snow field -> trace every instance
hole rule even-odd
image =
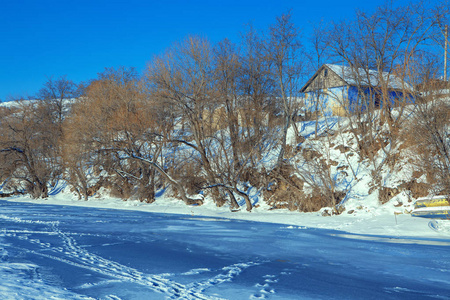
[[[9,299],[245,299],[313,299],[321,298],[356,299],[353,293],[359,290],[372,298],[394,295],[406,299],[420,295],[432,295],[434,282],[441,282],[439,289],[433,291],[440,297],[450,290],[447,280],[450,267],[445,262],[450,239],[382,235],[358,234],[342,231],[314,229],[303,225],[273,224],[224,218],[227,214],[286,221],[294,216],[306,222],[321,220],[323,226],[333,227],[333,222],[341,216],[323,217],[318,214],[303,214],[280,211],[273,214],[268,210],[232,213],[223,208],[215,208],[212,203],[198,207],[189,207],[189,214],[147,213],[141,207],[155,207],[150,205],[132,206],[116,199],[99,198],[101,208],[54,206],[31,204],[25,198],[20,202],[2,201],[0,240],[1,249],[0,276],[4,281],[1,292]],[[361,210],[361,216],[349,215],[345,217],[359,220],[358,225],[364,224],[362,217],[367,211]],[[177,207],[174,199],[165,199],[173,207]],[[428,233],[438,233],[425,226]],[[94,202],[74,201],[86,205]],[[105,203],[116,209],[105,209]],[[63,203],[71,203],[67,196]],[[47,204],[51,199],[37,203]],[[179,208],[187,208],[182,203]]]

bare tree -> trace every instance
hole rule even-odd
[[[235,169],[240,167],[239,154],[240,150],[239,146],[240,142],[240,137],[239,132],[240,128],[239,120],[240,100],[239,77],[241,69],[241,60],[235,46],[227,39],[218,44],[214,49],[215,64],[217,69],[215,73],[217,77],[217,97],[219,103],[225,110],[224,120],[220,119],[217,121],[223,122],[229,131],[232,154],[232,164]]]
[[[448,53],[449,49],[450,39],[448,32],[450,17],[449,19],[450,8],[448,0],[444,0],[437,3],[433,9],[432,7],[432,17],[435,23],[434,29],[430,35],[431,39],[440,47],[442,48],[444,56],[443,71],[443,77],[444,81],[448,81]]]
[[[34,198],[48,197],[48,184],[60,174],[61,170],[59,163],[57,146],[58,144],[58,138],[56,124],[52,122],[52,117],[44,103],[23,100],[17,102],[17,107],[10,110],[3,110],[0,125],[0,172],[8,181],[6,185],[23,192],[28,193]]]
[[[154,88],[153,97],[159,101],[170,103],[174,107],[192,136],[188,138],[181,136],[172,136],[172,142],[178,142],[194,150],[199,155],[199,162],[203,171],[208,186],[212,186],[213,195],[217,205],[223,205],[226,201],[217,187],[218,179],[211,165],[208,153],[208,138],[214,130],[210,119],[217,107],[216,94],[216,88],[214,84],[216,68],[214,68],[212,47],[207,40],[197,37],[188,37],[187,39],[171,48],[166,54],[153,60],[149,65],[146,75],[150,83]]]
[[[434,193],[439,193],[450,194],[450,129],[448,124],[448,120],[450,116],[450,106],[448,102],[443,100],[437,95],[430,91],[425,97],[424,101],[418,106],[411,133],[413,133],[415,137],[414,141],[417,147],[416,151],[419,155],[420,167],[429,175],[427,177]]]
[[[79,96],[78,86],[72,81],[68,79],[66,74],[55,79],[51,76],[47,78],[47,80],[44,85],[39,91],[37,97],[42,100],[49,102],[49,109],[53,111],[55,121],[58,125],[60,133],[62,133],[62,129],[64,118],[69,108],[70,100]]]
[[[242,37],[242,42],[241,69],[239,79],[241,98],[240,104],[242,111],[239,116],[242,131],[241,136],[245,137],[250,149],[254,145],[261,145],[264,141],[273,145],[278,144],[278,140],[268,140],[266,139],[274,136],[269,133],[277,124],[271,124],[270,117],[278,114],[280,110],[276,98],[276,83],[272,75],[271,65],[267,55],[267,48],[265,44],[264,37],[258,34],[251,26]],[[264,148],[260,148],[256,153],[253,163],[255,164],[262,158]]]
[[[303,68],[301,56],[303,49],[300,40],[300,34],[298,28],[296,28],[291,19],[291,14],[287,13],[278,17],[276,23],[270,27],[269,36],[268,40],[266,41],[268,58],[271,65],[274,79],[277,84],[280,99],[282,103],[283,127],[280,144],[281,148],[278,158],[278,165],[282,164],[286,149],[286,141],[287,133],[295,114],[301,87],[300,82]],[[295,134],[298,135],[297,128],[294,123]]]
[[[322,20],[321,22],[314,25],[312,34],[310,37],[310,45],[312,49],[310,53],[307,54],[310,68],[310,73],[314,74],[320,67],[326,63],[329,57],[328,45],[329,41],[326,36],[325,32],[326,28]],[[319,114],[321,113],[322,101],[325,84],[322,77],[319,77],[318,80],[314,81],[314,85],[308,95],[309,99],[305,99],[308,103],[305,108],[305,118],[308,119],[314,116],[316,120],[315,127],[315,135],[318,136]],[[313,113],[313,116],[309,115]]]
[[[237,184],[239,180],[234,176],[242,167],[242,162],[240,158],[243,149],[242,148],[240,135],[239,112],[240,108],[239,77],[241,66],[240,58],[235,45],[226,39],[217,44],[213,49],[216,79],[215,77],[217,91],[216,96],[218,104],[218,108],[214,113],[213,122],[217,124],[217,131],[213,134],[216,138],[215,142],[210,149],[214,152],[213,158],[214,168],[219,171],[218,174],[222,183],[221,186],[226,189],[230,199],[230,208],[235,209],[240,208],[233,193],[240,193]],[[248,203],[248,211],[252,207],[251,203],[246,194],[244,194]],[[231,144],[231,148],[227,146]]]
[[[102,169],[109,173],[109,179],[122,197],[137,196],[141,201],[154,202],[156,173],[176,187],[182,199],[188,204],[196,203],[201,204],[198,200],[190,199],[186,196],[183,187],[169,175],[159,163],[158,159],[162,148],[158,126],[157,110],[145,93],[138,76],[134,69],[121,68],[109,69],[99,75],[99,79],[95,81],[87,88],[86,99],[76,104],[72,115],[67,121],[67,128],[72,134],[67,136],[73,137],[73,131],[77,138],[74,143],[66,143],[87,152],[88,157],[99,156],[99,163]],[[78,156],[78,163],[84,164],[78,172],[79,165],[71,163],[75,174],[82,173],[77,179],[82,182],[86,180],[83,177],[91,162],[82,160],[84,156]],[[133,186],[137,187],[136,193],[130,192]],[[84,122],[87,118],[91,122]],[[86,190],[85,183],[82,190]]]
[[[416,90],[415,98],[417,101],[417,106],[408,123],[403,129],[402,133],[405,138],[405,143],[412,145],[417,158],[413,160],[420,171],[426,174],[429,190],[434,193],[439,193],[450,194],[450,129],[448,125],[448,119],[450,116],[450,107],[448,101],[448,91],[445,84],[439,78],[442,70],[440,60],[432,56],[430,57],[421,57],[413,69],[411,65],[410,71],[415,82]]]

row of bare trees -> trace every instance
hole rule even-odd
[[[200,37],[188,37],[149,62],[143,74],[138,74],[135,69],[122,67],[106,69],[95,80],[77,86],[65,77],[49,78],[38,95],[39,101],[19,101],[16,106],[0,109],[0,180],[3,188],[28,193],[34,197],[47,197],[49,188],[64,180],[80,198],[87,199],[101,188],[107,189],[117,196],[153,202],[158,190],[169,188],[187,204],[202,204],[203,199],[189,195],[210,194],[218,206],[229,204],[232,209],[238,209],[241,199],[250,211],[253,205],[250,192],[253,188],[274,191],[274,187],[283,185],[295,191],[295,209],[309,210],[318,209],[297,199],[305,193],[304,184],[311,186],[321,198],[319,206],[339,204],[345,191],[339,189],[329,153],[314,159],[305,154],[301,167],[291,158],[297,154],[287,142],[290,129],[300,141],[302,133],[295,121],[324,116],[320,102],[326,92],[331,98],[333,94],[318,87],[314,113],[305,109],[300,91],[308,71],[327,61],[347,66],[358,90],[359,98],[356,109],[347,102],[340,103],[346,111],[345,121],[326,120],[325,138],[316,143],[320,149],[331,149],[336,140],[329,136],[338,132],[352,134],[361,157],[370,161],[374,170],[374,186],[382,187],[381,170],[388,164],[395,164],[397,150],[403,141],[401,132],[407,125],[416,129],[425,140],[416,143],[429,146],[420,159],[444,186],[450,171],[447,116],[448,105],[428,107],[439,100],[430,93],[422,93],[438,75],[434,49],[430,43],[447,20],[448,10],[444,5],[430,9],[419,4],[397,7],[390,4],[381,7],[373,14],[358,12],[353,22],[346,21],[319,26],[313,31],[312,48],[303,46],[299,29],[293,23],[290,13],[280,16],[266,32],[258,32],[249,26],[238,45],[226,39],[216,44]],[[401,97],[392,98],[389,93],[393,77],[401,79]],[[315,139],[320,138],[317,120]],[[410,121],[414,109],[416,118],[412,125]],[[375,151],[381,150],[384,154],[381,160]],[[374,105],[376,97],[383,106]],[[420,84],[424,88],[419,92],[415,87]],[[357,181],[357,173],[352,169],[353,178]],[[299,153],[307,153],[299,147]]]
[[[133,197],[152,203],[156,189],[169,184],[185,202],[201,204],[202,200],[189,198],[188,194],[203,191],[211,194],[218,206],[228,202],[232,208],[239,208],[238,200],[243,198],[249,211],[253,206],[247,191],[250,181],[255,181],[261,169],[258,164],[272,150],[278,151],[279,163],[283,161],[286,144],[286,135],[291,122],[300,74],[298,54],[301,49],[298,29],[293,25],[290,14],[279,17],[266,36],[251,29],[242,37],[242,46],[235,45],[227,39],[213,46],[206,38],[188,37],[151,61],[143,75],[139,75],[131,68],[108,69],[86,85],[81,96],[72,104],[66,100],[76,96],[77,89],[71,81],[63,77],[57,79],[49,78],[40,92],[38,102],[21,102],[20,107],[3,110],[2,122],[3,132],[9,132],[1,139],[3,180],[18,185],[14,188],[32,192],[33,197],[46,197],[49,180],[65,179],[81,197],[87,199],[95,187],[106,186],[124,198]],[[276,134],[277,122],[283,123],[281,138]],[[23,187],[23,180],[27,177],[27,182],[38,187]],[[31,126],[22,119],[33,117]],[[19,165],[17,157],[25,157]],[[32,136],[19,136],[23,132]],[[47,137],[52,140],[43,145]],[[278,121],[277,115],[282,116],[282,121]]]

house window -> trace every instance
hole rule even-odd
[[[328,69],[324,69],[324,77],[327,77],[328,73]]]
[[[378,93],[376,93],[375,96],[374,107],[376,108],[380,108],[381,100],[381,95]]]

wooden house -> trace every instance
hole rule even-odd
[[[374,70],[329,64],[325,64],[317,70],[315,74],[311,77],[301,90],[305,96],[305,103],[308,110],[317,112],[321,115],[342,115],[359,111],[363,111],[370,107],[378,108],[384,105],[394,106],[397,101],[411,101],[411,87],[397,76],[386,72],[381,73]]]

